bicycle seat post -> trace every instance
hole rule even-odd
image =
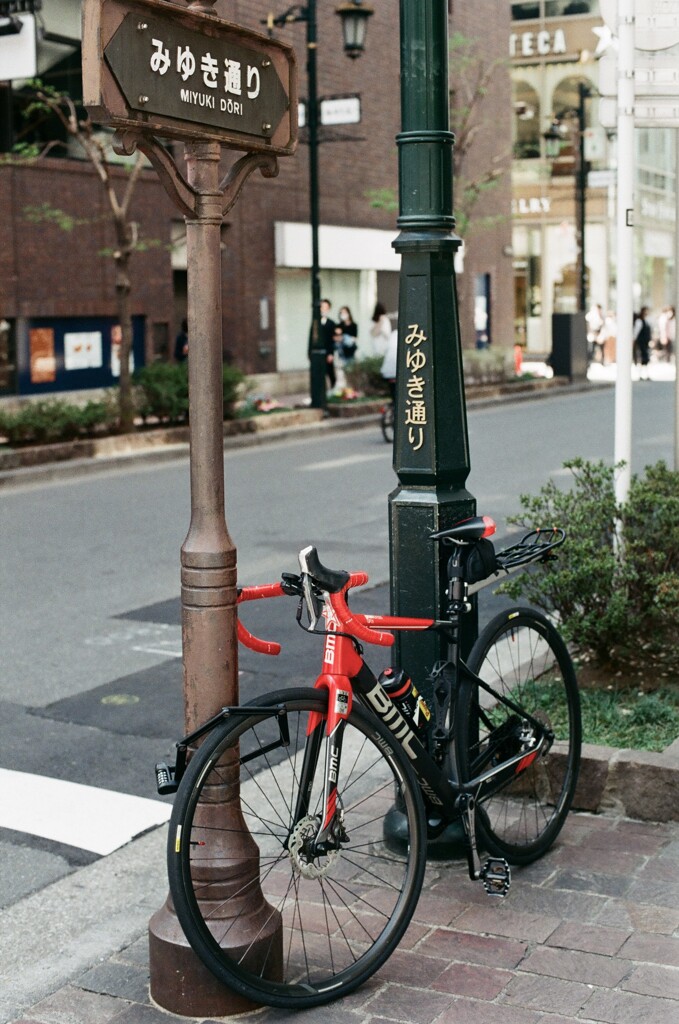
[[[450,641],[448,645],[448,660],[457,666],[460,650],[460,640],[459,631],[461,615],[470,608],[466,583],[464,579],[463,560],[464,545],[457,544],[448,561],[447,568],[448,583],[446,593],[448,603],[446,613],[450,623]]]

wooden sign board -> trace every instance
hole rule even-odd
[[[282,155],[294,153],[297,140],[297,91],[295,57],[292,47],[207,14],[191,12],[165,0],[85,0],[83,8],[83,101],[94,121],[120,129],[142,130],[161,137],[188,140],[204,139],[218,141],[229,148]]]

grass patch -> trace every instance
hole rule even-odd
[[[583,743],[661,752],[679,736],[679,687],[668,685],[647,693],[636,689],[624,689],[587,687],[580,689],[583,737]],[[563,705],[560,699],[563,691],[552,685],[539,687],[539,706],[547,713],[558,738],[564,735],[565,720],[561,721],[559,712]]]
[[[679,736],[679,690],[667,687],[648,693],[636,691],[614,692],[605,690],[587,689],[581,691],[583,727],[583,741],[588,743],[661,752]]]

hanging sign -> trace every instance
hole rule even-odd
[[[18,14],[0,13],[0,81],[35,78],[37,72],[36,53],[36,34],[35,19],[33,13],[22,13]]]
[[[164,0],[85,0],[83,19],[83,83],[85,104],[95,120],[120,129],[131,128],[170,138],[212,139],[236,149],[284,154],[294,152],[297,131],[295,58],[292,47],[206,14],[191,12]]]

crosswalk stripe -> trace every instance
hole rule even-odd
[[[101,855],[109,854],[149,828],[162,824],[168,820],[172,808],[163,802],[38,775],[0,768],[0,826],[62,843]]]

